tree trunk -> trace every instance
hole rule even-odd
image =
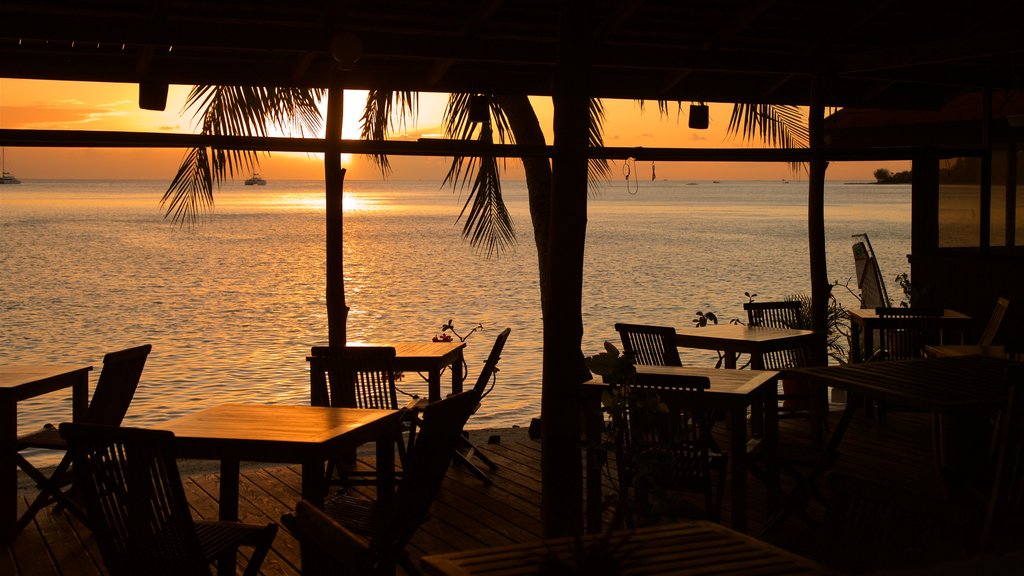
[[[827,329],[828,303],[832,286],[828,279],[824,224],[824,200],[825,174],[828,164],[824,157],[824,108],[821,104],[820,93],[821,89],[819,77],[814,79],[809,110],[809,140],[811,159],[809,168],[808,229],[809,252],[810,260],[812,324],[813,330],[825,333]],[[823,348],[814,351],[813,364],[823,365],[827,363],[827,351]]]
[[[326,148],[324,161],[326,206],[325,210],[326,240],[326,301],[328,325],[328,341],[330,346],[345,346],[347,338],[346,329],[348,309],[345,300],[343,265],[343,191],[345,171],[341,166],[340,142],[342,129],[343,101],[344,92],[339,79],[335,76],[328,91],[328,106],[325,130]]]
[[[546,301],[550,286],[547,273],[548,263],[547,247],[550,234],[550,215],[552,178],[550,161],[546,158],[538,157],[522,158],[528,190],[529,206],[534,233],[534,239],[538,257],[539,279],[542,315],[547,311]],[[546,142],[540,123],[527,95],[496,96],[496,101],[503,109],[507,117],[516,142],[520,144],[543,146]]]

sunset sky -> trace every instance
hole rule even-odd
[[[191,112],[183,109],[189,86],[171,86],[165,112],[138,109],[138,85],[0,79],[0,128],[138,131],[181,133],[199,132]],[[7,147],[5,168],[21,179],[172,179],[185,151],[177,149],[56,149]],[[710,130],[689,130],[686,115],[660,117],[655,104],[650,102],[642,113],[634,101],[606,100],[605,140],[608,146],[711,148],[759,147],[760,143],[747,143],[725,136],[731,104],[712,104]],[[659,163],[656,167],[658,179],[759,179],[770,180],[803,178],[784,164],[762,163]],[[321,159],[314,154],[274,153],[261,159],[261,173],[268,179],[321,179],[323,174]],[[446,94],[421,94],[419,118],[397,137],[416,139],[423,136],[440,136],[442,113]],[[448,166],[449,159],[392,157],[393,180],[441,180]],[[874,169],[909,170],[909,162],[832,163],[826,176],[833,180],[873,180]],[[358,138],[358,119],[364,105],[365,91],[346,92],[344,138]],[[380,179],[379,171],[364,158],[358,156],[348,160],[348,179]],[[551,106],[548,98],[534,98],[534,105],[550,143]],[[505,177],[514,179],[523,177],[517,162],[508,162]],[[649,179],[650,163],[642,163],[636,170]],[[621,177],[622,164],[613,165],[613,178]]]

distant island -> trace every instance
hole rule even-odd
[[[889,170],[884,168],[879,169],[875,170],[873,174],[876,179],[876,184],[907,184],[912,182],[912,171],[903,171],[894,173]]]

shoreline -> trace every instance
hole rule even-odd
[[[509,443],[529,440],[529,426],[513,426],[501,428],[486,428],[466,431],[474,445],[484,447],[489,443]],[[181,477],[185,479],[194,476],[199,476],[219,473],[219,463],[214,460],[180,459],[177,464]],[[19,498],[23,496],[34,498],[36,491],[35,483],[19,467],[17,471],[18,479],[17,485]],[[257,468],[287,466],[287,463],[259,462],[242,462],[239,470],[245,470]],[[361,445],[357,451],[357,456],[373,456],[375,451],[372,443]],[[56,465],[41,468],[42,472],[49,477]]]

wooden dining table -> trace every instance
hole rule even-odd
[[[963,356],[968,356],[979,355],[1005,359],[1009,358],[1009,354],[1003,345],[991,345],[950,344],[946,345],[926,345],[924,349],[926,356],[935,358],[940,357]]]
[[[771,574],[780,576],[803,574],[834,574],[834,570],[796,554],[712,522],[704,521],[689,521],[587,536],[580,540],[570,537],[547,539],[528,543],[423,556],[421,563],[424,573],[434,576],[522,576],[548,574],[582,574],[580,559],[590,554],[592,566],[600,566],[607,573],[626,575],[648,575]]]
[[[960,483],[971,473],[971,464],[978,455],[978,446],[991,434],[980,426],[993,411],[997,411],[1006,405],[1008,391],[1006,376],[1009,361],[988,356],[972,355],[889,361],[790,369],[783,371],[783,377],[799,379],[812,385],[832,387],[846,391],[850,395],[839,422],[832,430],[833,438],[826,444],[837,449],[852,417],[864,398],[934,413],[936,420],[933,435],[934,464],[948,488]]]
[[[88,404],[89,373],[93,366],[81,365],[10,364],[0,366],[0,541],[8,542],[13,538],[17,521],[17,466],[16,461],[18,426],[18,402],[62,390],[71,389],[72,420],[77,421],[85,414]]]
[[[883,318],[879,316],[875,308],[850,308],[848,312],[850,320],[851,363],[863,362],[874,351],[874,331],[881,328],[892,327],[899,327],[901,323],[912,321],[913,317],[895,317]],[[973,318],[967,315],[952,309],[944,309],[942,315],[938,319],[938,324],[942,340],[941,344],[962,343],[963,334],[970,328]]]
[[[462,393],[464,376],[463,365],[463,354],[466,344],[461,341],[454,340],[449,342],[400,342],[365,344],[369,345],[394,347],[396,352],[395,368],[402,372],[425,373],[429,401],[433,402],[442,399],[442,373],[447,367],[451,371],[451,394]],[[311,380],[317,371],[323,373],[328,369],[323,357],[307,356],[307,360],[310,364]],[[316,387],[316,383],[311,381],[311,385]]]
[[[774,454],[778,431],[777,422],[778,405],[777,382],[780,372],[767,370],[724,370],[720,369],[637,365],[636,380],[670,384],[673,378],[684,376],[699,376],[709,378],[709,386],[704,392],[704,402],[707,409],[724,411],[730,438],[729,466],[731,470],[732,528],[745,532],[747,524],[747,480],[749,441],[753,439],[762,445],[764,454]],[[596,451],[600,445],[601,424],[600,397],[609,385],[596,380],[584,383],[584,418],[586,422],[587,451],[586,462],[586,515],[587,531],[594,532],[601,530],[601,461]],[[752,418],[748,421],[748,408],[752,408]],[[778,496],[770,494],[770,500]]]
[[[824,349],[825,339],[822,333],[809,330],[741,325],[743,324],[722,324],[700,327],[676,328],[676,343],[677,347],[720,351],[724,353],[724,367],[730,369],[737,368],[737,356],[742,353],[751,355],[751,367],[758,368],[762,366],[761,358],[764,353],[818,346]]]

